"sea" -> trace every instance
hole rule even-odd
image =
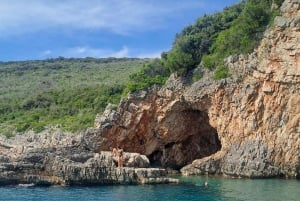
[[[300,201],[300,180],[272,179],[235,179],[201,176],[186,177],[180,176],[180,184],[145,185],[119,185],[97,186],[80,186],[64,187],[60,186],[40,187],[29,185],[0,186],[0,200],[11,201],[62,201],[92,201],[96,200],[107,201],[191,201]],[[208,184],[206,187],[205,182]]]

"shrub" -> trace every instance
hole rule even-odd
[[[226,78],[230,76],[229,71],[230,70],[226,67],[224,66],[221,66],[217,67],[217,68],[214,73],[213,79],[216,80],[218,80]]]
[[[204,55],[202,58],[202,60],[204,67],[208,69],[213,70],[216,66],[215,59],[216,61],[215,57],[214,59],[215,55]]]
[[[202,68],[196,68],[193,73],[193,77],[192,78],[194,82],[198,81],[199,80],[203,77],[203,73],[201,69]]]
[[[196,64],[194,60],[192,55],[183,51],[179,48],[174,48],[176,49],[172,49],[168,54],[168,58],[166,62],[166,66],[170,69],[171,72],[177,72],[180,74],[182,74],[187,71],[194,68],[195,64]]]
[[[133,92],[146,89],[151,87],[155,85],[160,86],[162,86],[170,75],[170,71],[165,67],[164,61],[162,61],[158,59],[156,59],[144,65],[142,69],[139,71],[129,76],[129,80],[127,84],[127,85],[123,91],[123,96],[126,96],[129,92]]]

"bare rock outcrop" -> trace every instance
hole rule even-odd
[[[222,152],[205,159],[195,160],[191,166],[183,168],[182,172],[186,174],[203,173],[211,171],[212,161],[217,161],[214,168],[220,173],[232,176],[261,177],[272,177],[276,176],[295,177],[299,178],[300,172],[300,115],[300,68],[298,60],[300,55],[300,26],[299,22],[300,12],[300,1],[296,1],[286,0],[281,7],[283,15],[275,18],[275,28],[267,30],[259,47],[248,59],[236,62],[238,68],[246,69],[247,75],[241,83],[237,83],[217,90],[214,96],[210,110],[210,124],[217,129],[222,145]],[[196,168],[198,172],[189,171],[189,168]]]
[[[219,150],[221,146],[215,129],[211,127],[208,121],[208,114],[185,101],[183,96],[178,96],[174,90],[178,90],[178,84],[173,83],[178,81],[171,77],[167,87],[162,90],[149,93],[143,91],[138,94],[129,96],[128,99],[122,101],[117,111],[113,111],[113,113],[118,113],[117,118],[112,121],[109,127],[105,127],[105,121],[102,123],[101,119],[97,119],[95,124],[100,131],[99,142],[99,150],[105,150],[117,145],[130,152],[135,152],[142,153],[148,156],[152,165],[162,166],[177,169],[192,161],[196,158],[204,157],[212,154]]]
[[[85,185],[120,184],[159,183],[179,182],[175,179],[166,177],[166,170],[157,168],[149,168],[149,159],[143,154],[124,152],[124,167],[117,167],[117,158],[112,156],[111,151],[102,151],[96,154],[93,149],[94,144],[86,143],[91,130],[78,135],[67,134],[56,128],[45,131],[39,135],[32,132],[20,135],[16,135],[14,138],[8,139],[4,137],[0,137],[0,185],[7,184],[24,184],[47,185],[57,184],[60,185]]]
[[[274,27],[270,27],[265,33],[260,45],[253,53],[247,56],[234,56],[228,59],[228,64],[233,75],[231,79],[227,79],[216,82],[205,79],[192,84],[187,77],[181,77],[171,76],[167,83],[162,89],[134,94],[123,100],[117,109],[107,112],[106,116],[110,119],[109,124],[98,118],[95,129],[98,133],[98,150],[105,150],[112,146],[118,145],[129,151],[142,153],[148,156],[152,165],[161,165],[166,167],[179,168],[184,167],[181,172],[185,174],[222,174],[231,176],[260,177],[269,177],[280,176],[296,178],[300,178],[300,45],[300,0],[286,0],[281,8],[283,15],[275,18]]]

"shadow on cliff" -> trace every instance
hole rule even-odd
[[[166,131],[162,137],[163,145],[151,154],[148,156],[152,165],[160,166],[165,167],[170,167],[175,169],[179,169],[185,165],[192,162],[193,160],[209,156],[215,153],[221,149],[221,144],[217,132],[209,123],[209,118],[207,113],[197,110],[180,106],[177,111],[176,107],[167,114],[164,119],[161,123],[161,125]]]
[[[181,97],[172,97],[173,101],[170,101],[169,97],[161,91],[153,91],[133,95],[129,98],[123,101],[117,110],[107,109],[102,117],[96,123],[96,128],[100,129],[99,142],[98,151],[108,150],[112,147],[119,146],[129,152],[137,152],[148,156],[151,166],[179,169],[197,159],[212,155],[221,149],[221,144],[216,129],[210,125],[208,113],[203,109],[199,109],[198,106],[193,104]]]

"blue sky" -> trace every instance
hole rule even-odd
[[[95,57],[99,58],[106,57],[159,57],[161,52],[170,50],[175,34],[180,32],[186,26],[193,23],[200,16],[223,10],[224,7],[240,2],[240,0],[0,0],[0,61],[29,60],[52,58],[62,56],[67,58],[72,57]]]

